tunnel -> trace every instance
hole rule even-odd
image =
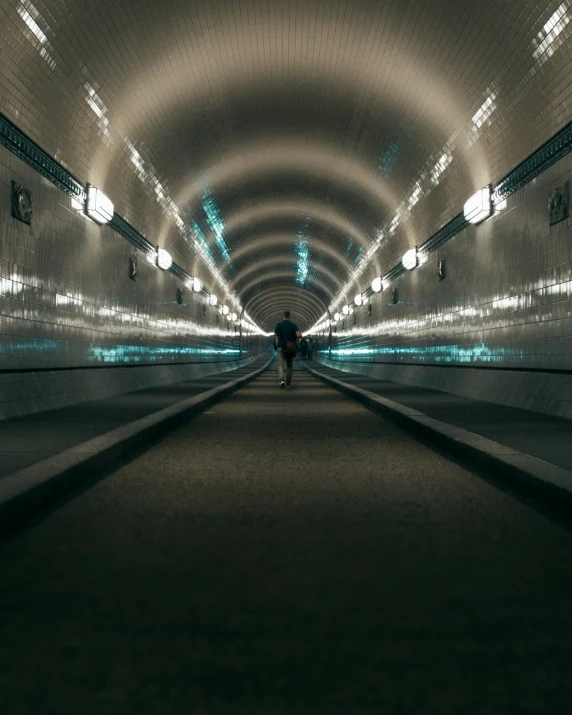
[[[572,214],[572,0],[6,0],[0,0],[0,707],[1,715],[393,715],[569,715],[572,711]]]

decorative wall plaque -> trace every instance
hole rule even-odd
[[[178,305],[183,305],[184,301],[184,291],[180,286],[178,289],[177,287],[176,297],[176,301]]]
[[[439,259],[438,264],[438,275],[439,281],[443,280],[445,279],[447,274],[446,269],[446,259],[447,258],[443,257]]]
[[[398,292],[397,288],[392,288],[391,291],[391,300],[393,305],[396,305],[398,302]]]
[[[32,196],[31,191],[23,187],[14,181],[12,181],[12,217],[29,225],[31,225],[33,209]]]
[[[137,278],[138,268],[137,263],[137,259],[135,258],[130,258],[129,261],[129,268],[128,275],[131,280],[135,281]]]
[[[372,315],[372,305],[373,304],[369,303],[367,311],[369,317],[370,316]]]
[[[569,183],[567,180],[565,183],[554,190],[550,196],[548,205],[549,221],[550,226],[568,217],[569,215]]]

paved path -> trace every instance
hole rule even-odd
[[[403,404],[449,424],[459,427],[567,469],[572,469],[572,424],[570,420],[537,412],[469,398],[447,392],[394,382],[332,368],[316,361],[307,363],[313,369],[352,385]]]
[[[0,422],[0,478],[122,426],[194,396],[246,375],[260,368],[268,360],[268,356],[263,356],[242,367],[190,380],[135,391],[101,399],[87,401],[58,409],[40,412]]]
[[[572,533],[418,443],[400,429],[308,375],[297,372],[293,391],[279,391],[273,370],[207,412],[0,549],[0,711],[9,715],[152,715],[233,715],[403,713],[408,715],[569,713],[572,700]]]

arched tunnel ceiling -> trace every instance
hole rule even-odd
[[[170,0],[141,2],[40,0],[4,0],[0,10],[2,40],[17,80],[2,83],[6,112],[59,160],[111,195],[118,211],[148,236],[152,235],[220,296],[221,287],[196,255],[190,236],[202,245],[230,289],[260,325],[268,330],[285,307],[296,311],[304,325],[318,319],[343,291],[364,290],[374,274],[391,267],[408,247],[419,243],[461,209],[463,200],[483,184],[496,181],[569,119],[564,112],[540,123],[544,108],[557,97],[571,60],[560,49],[572,26],[568,0],[540,4],[523,0],[305,0]],[[398,216],[400,229],[375,253],[353,284],[349,280],[380,231]],[[547,23],[561,9],[562,35],[559,41],[550,38]],[[176,210],[184,227],[172,219]]]

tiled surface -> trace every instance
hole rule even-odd
[[[303,330],[348,288],[348,300],[460,211],[466,198],[482,185],[495,182],[571,120],[572,0],[452,3],[429,0],[414,3],[294,0],[284,5],[253,0],[170,0],[164,13],[153,3],[135,5],[104,0],[91,4],[54,0],[8,0],[0,7],[0,94],[4,113],[83,182],[93,182],[110,195],[119,213],[152,241],[169,249],[177,262],[221,295],[199,255],[206,255],[257,321],[270,328],[283,308],[290,307]],[[236,357],[236,338],[197,297],[181,308],[175,304],[176,280],[139,260],[139,280],[132,284],[125,275],[133,248],[119,236],[84,219],[65,196],[4,150],[0,151],[0,270],[1,370],[218,360]],[[568,370],[572,344],[570,219],[548,228],[546,204],[551,191],[571,175],[572,159],[568,156],[514,195],[495,219],[457,235],[418,270],[395,280],[400,302],[390,306],[387,292],[375,297],[371,320],[363,309],[336,339],[337,357],[423,365],[429,363]],[[529,407],[570,400],[560,378],[545,395],[544,377],[530,377],[520,394],[513,375],[489,375],[478,383],[491,397],[524,400]],[[33,190],[36,211],[31,229],[9,217],[9,188],[12,178]],[[366,266],[363,257],[387,227],[393,227]],[[438,283],[435,262],[447,257],[448,279]],[[249,355],[266,348],[260,339],[252,339]]]
[[[237,360],[207,362],[183,365],[164,365],[142,366],[132,368],[112,367],[93,370],[84,369],[0,374],[0,421],[23,415],[51,410],[99,398],[110,397],[134,390],[139,390],[202,378],[211,375],[236,369],[253,361],[257,357],[250,357],[241,361]],[[5,441],[4,424],[0,428],[0,445]]]
[[[572,258],[571,219],[548,226],[548,198],[555,187],[572,178],[572,157],[566,157],[508,199],[507,207],[485,223],[467,229],[430,255],[427,263],[398,277],[383,292],[372,297],[371,317],[366,306],[358,308],[336,332],[332,355],[337,361],[386,363],[374,369],[388,379],[441,389],[509,404],[572,417],[572,375],[494,370],[453,370],[455,366],[572,371]],[[438,281],[437,264],[441,257],[447,258],[447,278]],[[391,303],[391,287],[397,288],[398,304]],[[444,366],[440,369],[421,367],[428,364]],[[356,366],[355,370],[370,369]]]
[[[74,367],[107,364],[144,364],[237,359],[239,350],[238,334],[202,297],[185,288],[185,304],[177,305],[175,293],[181,282],[147,262],[144,256],[107,227],[100,227],[72,207],[72,199],[49,183],[7,150],[0,148],[0,200],[2,228],[0,251],[0,318],[1,322],[0,369]],[[33,191],[34,217],[31,227],[10,217],[11,180],[15,180]],[[129,257],[138,257],[138,276],[135,282],[128,278]],[[256,338],[248,338],[244,344],[247,351],[258,352]]]
[[[310,289],[328,303],[335,298],[380,230],[399,217],[399,229],[382,245],[356,287],[364,289],[375,271],[393,266],[407,247],[421,242],[461,209],[463,201],[476,189],[501,177],[570,120],[571,0],[517,0],[509,4],[491,0],[456,3],[434,0],[405,3],[374,0],[296,1],[272,4],[261,0],[169,0],[163,13],[155,3],[76,3],[63,0],[6,0],[0,11],[1,40],[0,89],[6,114],[79,177],[109,191],[120,213],[147,236],[159,237],[180,264],[194,271],[196,244],[208,249],[222,274],[245,301],[265,287],[274,295],[279,282]],[[294,293],[289,300],[306,323],[324,312],[322,307]],[[252,315],[270,326],[280,309],[267,300]]]
[[[555,373],[543,373],[500,370],[492,368],[484,370],[472,369],[463,369],[452,367],[442,368],[420,365],[398,365],[332,360],[320,358],[321,362],[330,367],[344,371],[371,377],[376,379],[429,389],[440,390],[453,394],[469,398],[486,400],[496,404],[509,406],[543,413],[567,419],[572,419],[572,376]]]
[[[105,395],[165,383],[234,366],[239,357],[238,333],[229,328],[213,307],[207,306],[204,298],[185,289],[183,306],[175,301],[180,281],[146,262],[145,257],[107,227],[97,226],[72,207],[72,199],[40,176],[11,153],[0,146],[0,419],[94,398],[93,394]],[[10,216],[11,180],[15,180],[33,191],[34,217],[30,227]],[[260,339],[244,335],[242,358],[247,359],[266,347]],[[137,257],[139,274],[135,282],[128,278],[129,257]],[[110,370],[82,370],[78,367],[110,366]],[[130,369],[115,370],[116,365],[132,365]],[[40,369],[48,372],[9,372]],[[174,366],[169,363],[194,363]]]
[[[265,356],[243,367],[220,374],[198,377],[164,386],[141,390],[103,399],[100,393],[92,392],[91,399],[79,405],[60,408],[5,421],[0,427],[0,478],[131,422],[243,376],[261,367],[268,358]],[[95,394],[101,399],[93,400]]]
[[[381,378],[374,369],[367,376],[349,373],[314,362],[311,367],[339,380],[420,411],[429,416],[477,434],[493,441],[567,469],[572,466],[572,443],[570,439],[570,424],[568,420],[514,407],[502,406],[479,399],[471,399],[435,389],[426,389],[404,385]]]

